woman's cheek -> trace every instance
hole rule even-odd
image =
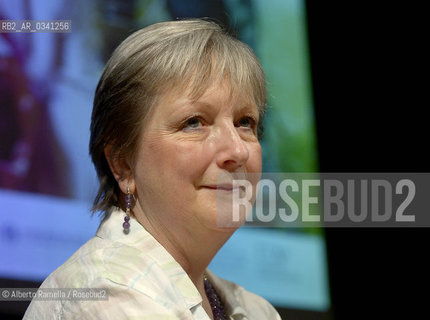
[[[261,172],[262,168],[262,151],[260,143],[254,143],[250,146],[249,147],[250,153],[247,165],[249,167],[249,171],[252,172]]]

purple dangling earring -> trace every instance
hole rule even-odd
[[[123,232],[127,235],[130,231],[130,211],[132,204],[133,199],[133,195],[131,193],[130,195],[129,187],[127,187],[127,195],[125,196],[126,206],[126,214],[124,218],[123,228]]]

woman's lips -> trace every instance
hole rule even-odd
[[[218,184],[216,185],[205,185],[201,187],[214,190],[226,191],[230,191],[229,192],[238,190],[241,188],[238,186],[233,187],[233,185],[231,184]]]

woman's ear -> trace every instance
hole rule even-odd
[[[112,153],[112,145],[108,144],[104,149],[104,153],[107,161],[109,165],[111,171],[119,186],[119,187],[124,194],[127,194],[127,188],[129,188],[130,192],[134,194],[135,186],[135,182],[131,167],[130,166],[127,161],[124,157],[118,157],[116,154]]]

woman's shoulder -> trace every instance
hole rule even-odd
[[[68,260],[49,275],[42,284],[41,288],[90,288],[102,279],[118,284],[129,286],[135,276],[140,273],[147,267],[154,264],[152,257],[140,248],[129,244],[117,241],[112,241],[95,236],[88,241],[75,252]]]
[[[83,245],[70,257],[61,265],[50,274],[43,282],[40,288],[78,288],[83,287],[90,283],[93,278],[97,277],[97,275],[103,268],[103,254],[104,249],[99,238],[93,237]]]
[[[130,283],[132,275],[138,274],[146,267],[155,263],[152,252],[155,247],[153,239],[143,230],[136,225],[132,233],[128,235],[123,234],[122,229],[118,228],[122,223],[120,214],[113,214],[102,221],[96,235],[89,240],[83,245],[64,263],[48,276],[41,287],[63,287],[74,288],[91,287],[92,283],[104,279],[117,283],[126,285]]]
[[[67,293],[72,292],[85,294],[87,291],[98,292],[104,291],[109,301],[89,300],[82,301],[78,299],[61,298],[45,301],[32,300],[24,319],[50,319],[51,315],[57,319],[59,315],[72,318],[78,313],[90,316],[93,312],[106,315],[98,318],[114,318],[117,314],[121,319],[121,313],[125,310],[139,313],[137,304],[147,306],[150,312],[159,312],[168,315],[168,311],[161,305],[155,302],[157,297],[165,288],[165,275],[150,250],[146,251],[141,247],[119,241],[113,241],[95,236],[76,251],[67,261],[48,276],[40,287],[41,292],[55,291]]]

